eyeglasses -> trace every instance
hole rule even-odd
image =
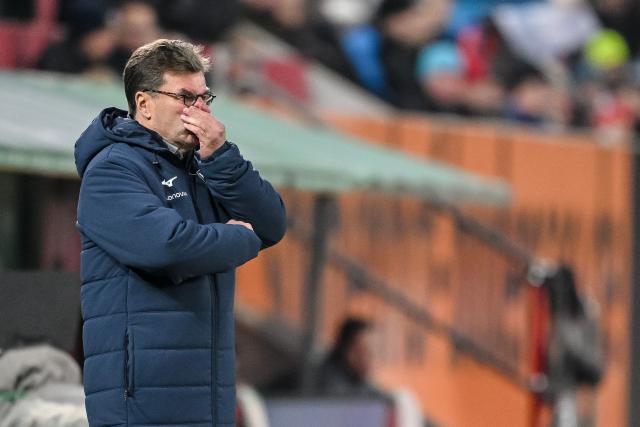
[[[144,89],[143,91],[161,94],[172,97],[178,99],[182,99],[183,104],[188,107],[196,104],[198,99],[200,97],[206,105],[210,105],[216,96],[210,92],[205,93],[196,95],[189,93],[177,93],[151,89]]]

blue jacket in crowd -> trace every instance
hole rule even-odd
[[[158,134],[143,127],[121,110],[111,108],[103,111],[80,137],[75,146],[76,167],[82,180],[78,206],[78,227],[82,237],[81,271],[82,280],[81,299],[85,359],[84,378],[87,412],[91,426],[233,426],[235,415],[234,291],[235,268],[257,256],[259,250],[279,242],[285,231],[285,214],[282,200],[277,193],[240,154],[236,145],[227,142],[210,157],[202,161],[192,154],[183,159],[168,149]],[[252,223],[254,233],[241,225],[225,224],[230,218]]]

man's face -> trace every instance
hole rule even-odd
[[[185,107],[182,99],[158,93],[147,93],[149,100],[149,109],[150,117],[144,125],[155,131],[168,141],[182,148],[194,148],[199,144],[196,136],[185,128],[181,116]],[[202,72],[190,73],[181,73],[165,72],[163,83],[157,90],[174,93],[198,95],[206,93],[209,89],[206,85],[204,76]],[[209,107],[199,97],[194,107],[210,113]]]

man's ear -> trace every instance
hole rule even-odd
[[[138,91],[135,96],[136,108],[137,114],[141,116],[146,120],[150,120],[152,115],[152,103],[150,102],[150,98],[148,94],[142,91]]]

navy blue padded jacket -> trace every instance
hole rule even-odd
[[[234,426],[235,394],[234,301],[235,268],[257,256],[259,250],[279,242],[285,231],[285,212],[281,197],[240,154],[237,146],[228,142],[209,158],[201,161],[194,155],[182,159],[170,152],[158,134],[143,127],[121,110],[110,108],[103,111],[81,135],[75,146],[76,167],[82,180],[78,206],[77,224],[82,240],[81,267],[81,301],[85,358],[84,379],[87,412],[91,426]],[[252,223],[255,233],[240,225],[224,224],[231,218]]]

